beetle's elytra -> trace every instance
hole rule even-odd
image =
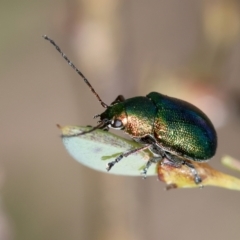
[[[200,162],[208,160],[214,156],[217,148],[217,135],[213,125],[207,116],[199,109],[193,105],[185,101],[154,92],[149,93],[146,97],[136,97],[125,99],[122,95],[118,96],[114,102],[109,106],[102,101],[89,82],[85,77],[66,56],[55,43],[55,42],[45,35],[44,38],[52,43],[68,63],[83,79],[97,98],[101,104],[106,110],[102,113],[95,116],[100,118],[99,124],[88,132],[84,132],[78,135],[86,134],[97,129],[102,129],[107,130],[111,128],[125,131],[133,140],[142,144],[141,148],[130,150],[122,154],[113,161],[107,164],[107,170],[109,170],[124,157],[134,153],[148,148],[155,156],[148,161],[143,171],[145,177],[151,163],[161,161],[164,157],[168,159],[171,165],[178,167],[182,164],[186,164],[191,168],[196,185],[202,181],[193,165],[183,159]]]

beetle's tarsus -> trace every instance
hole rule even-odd
[[[197,176],[195,176],[195,183],[198,184],[202,182],[201,176],[200,178],[197,174]]]
[[[194,180],[197,185],[201,183],[202,181],[202,180],[197,171],[192,163],[185,161],[184,160],[183,164],[189,167],[194,177]]]
[[[195,177],[194,175],[194,180],[196,184],[200,184],[202,181],[201,177],[199,176],[197,172],[196,173]],[[200,186],[201,188],[203,187],[201,186]]]
[[[142,179],[144,179],[144,181],[147,177],[147,171],[146,166],[141,172],[140,174],[142,175]]]
[[[151,158],[147,163],[144,168],[141,172],[141,174],[143,177],[143,179],[146,179],[147,177],[147,172],[152,163]]]
[[[110,171],[112,167],[113,167],[115,163],[113,162],[109,162],[107,165],[106,170],[109,171]]]
[[[107,171],[110,171],[113,166],[121,160],[124,156],[124,154],[122,154],[118,156],[114,161],[107,163],[107,168],[106,166]]]

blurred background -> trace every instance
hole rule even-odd
[[[56,123],[63,125],[96,125],[92,116],[104,110],[79,76],[68,66],[53,47],[40,36],[46,34],[53,38],[67,55],[88,78],[105,103],[109,104],[121,93],[127,98],[147,94],[154,91],[184,99],[198,106],[209,115],[217,129],[219,140],[218,152],[210,163],[215,168],[226,173],[240,177],[240,174],[224,168],[219,162],[224,153],[240,159],[240,124],[239,119],[240,105],[240,3],[236,0],[195,0],[151,1],[135,0],[54,0],[50,1],[10,0],[0,2],[0,25],[1,29],[0,48],[0,124],[1,128],[0,143],[0,240],[35,240],[116,239],[134,240],[175,239],[181,240],[196,239],[240,239],[239,225],[240,219],[239,203],[240,193],[218,188],[191,189],[164,191],[164,184],[158,181],[156,177],[149,177],[145,181],[138,177],[127,177],[101,173],[85,167],[73,160],[64,149]]]

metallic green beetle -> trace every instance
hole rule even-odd
[[[198,184],[202,181],[193,165],[184,159],[200,162],[206,161],[214,156],[217,148],[217,135],[213,125],[207,116],[199,109],[193,105],[185,101],[167,96],[156,92],[151,92],[145,97],[136,97],[125,99],[122,95],[118,96],[114,102],[109,106],[103,102],[84,75],[80,72],[55,43],[55,42],[46,36],[42,36],[47,40],[51,42],[61,54],[68,63],[83,79],[97,98],[101,104],[106,110],[101,114],[94,116],[100,118],[99,124],[90,130],[77,135],[86,134],[97,129],[103,129],[107,130],[111,128],[125,131],[133,140],[142,144],[142,147],[125,152],[113,161],[107,164],[108,171],[118,162],[123,158],[138,151],[149,149],[155,156],[148,161],[142,173],[146,177],[147,171],[151,163],[155,163],[160,161],[164,158],[168,159],[171,165],[178,167],[184,164],[191,168],[195,183]]]
[[[150,160],[143,172],[145,176],[150,163],[160,161],[165,157],[177,168],[180,164],[187,164],[193,171],[195,182],[200,184],[201,180],[192,164],[184,161],[184,158],[190,160],[201,162],[206,161],[215,155],[217,144],[217,135],[213,125],[207,116],[199,109],[193,105],[185,101],[167,96],[156,92],[152,92],[145,97],[136,97],[125,100],[121,95],[101,114],[96,116],[100,117],[100,126],[97,128],[104,128],[108,127],[116,129],[121,129],[126,133],[134,140],[143,144],[144,149],[146,145],[156,156]],[[128,155],[134,151],[132,150],[118,157],[115,161],[108,163],[108,170],[123,157]]]

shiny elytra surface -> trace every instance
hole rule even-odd
[[[202,161],[207,160],[214,156],[217,146],[217,136],[213,125],[207,116],[199,109],[193,105],[185,101],[167,96],[156,92],[152,92],[146,96],[155,104],[157,110],[154,125],[154,136],[162,147],[166,150],[175,154],[184,156],[185,157],[197,161]]]

